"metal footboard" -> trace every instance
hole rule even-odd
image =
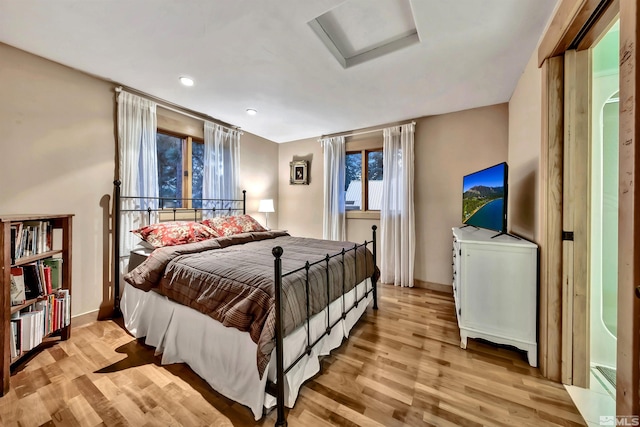
[[[376,234],[377,226],[373,225],[372,230],[372,241],[366,241],[362,244],[354,244],[354,248],[346,249],[332,255],[327,254],[324,258],[313,262],[307,261],[303,267],[282,274],[282,261],[283,249],[279,246],[273,248],[274,264],[275,300],[276,318],[276,383],[268,381],[267,386],[267,392],[277,398],[277,415],[276,426],[286,426],[284,376],[304,358],[310,355],[314,346],[318,344],[322,338],[330,334],[332,329],[341,321],[345,319],[348,313],[355,308],[372,293],[373,297],[373,308],[377,310],[377,275],[376,268],[377,258]],[[305,349],[289,366],[285,367],[283,358],[284,352],[283,344],[284,338],[282,307],[282,286],[283,278],[305,270],[307,344]],[[374,272],[371,278],[372,284],[371,289],[366,290],[362,296],[358,296],[357,283],[354,289],[354,303],[349,308],[345,307],[345,266],[344,259],[346,254],[351,251],[357,252],[358,248],[364,247],[366,250],[370,244],[373,256]],[[327,299],[325,308],[326,314],[326,330],[312,342],[310,327],[311,316],[309,289],[309,271],[312,266],[324,264]],[[330,323],[329,306],[333,301],[330,300],[329,271],[329,261],[334,258],[341,258],[343,272],[342,277],[342,315],[334,322]],[[357,273],[357,256],[354,263],[354,269]]]

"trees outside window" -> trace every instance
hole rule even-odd
[[[159,130],[156,137],[157,147],[159,196],[163,199],[160,207],[169,208],[201,208],[202,202],[198,200],[192,204],[191,198],[202,199],[202,179],[204,144],[192,137],[173,134]]]

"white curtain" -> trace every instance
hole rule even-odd
[[[119,163],[119,174],[121,182],[121,195],[131,197],[149,197],[149,199],[122,199],[121,210],[136,209],[157,208],[157,198],[159,194],[156,139],[156,103],[121,90],[117,98],[118,153]],[[128,258],[129,253],[139,241],[130,231],[148,223],[148,213],[122,212],[121,217],[119,239],[120,243],[121,265],[123,258]],[[123,273],[126,269],[120,268]]]
[[[392,283],[399,286],[414,287],[415,231],[414,202],[414,123],[404,125],[392,127],[383,130],[384,143],[383,148],[383,169],[384,173],[382,203],[380,218],[381,226],[380,249],[381,255],[380,266],[382,283]]]
[[[238,199],[239,190],[240,152],[240,131],[224,127],[205,120],[204,130],[203,189],[203,199]],[[223,209],[237,208],[230,203],[223,204],[215,204],[215,209],[221,209],[220,214],[229,214]],[[203,209],[210,209],[214,208],[214,202],[203,202]],[[210,216],[213,212],[204,210],[204,214]],[[231,214],[237,214],[237,210]]]
[[[324,209],[323,232],[323,238],[329,240],[335,240],[342,241],[346,240],[345,214],[345,139],[342,135],[337,137],[321,139],[324,155]]]

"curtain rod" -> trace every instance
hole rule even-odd
[[[415,120],[407,122],[396,125],[389,126],[382,128],[378,128],[370,130],[355,132],[348,132],[333,134],[324,135],[319,138],[318,141],[320,141],[323,139],[330,137],[344,136],[347,137],[353,136],[381,131],[389,127],[396,126],[400,126],[405,125],[410,123],[414,125],[416,124]]]
[[[138,90],[123,86],[119,86],[114,89],[116,93],[124,91],[146,98],[157,103],[160,107],[198,120],[209,121],[232,130],[240,131],[241,136],[243,133],[239,127],[221,121],[204,114],[180,106],[176,104],[154,96]]]

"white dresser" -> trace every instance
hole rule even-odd
[[[537,287],[538,257],[536,244],[508,235],[502,235],[492,238],[497,232],[471,227],[453,228],[453,290],[462,348],[466,348],[468,338],[481,338],[499,344],[510,345],[527,352],[530,366],[537,367]]]

